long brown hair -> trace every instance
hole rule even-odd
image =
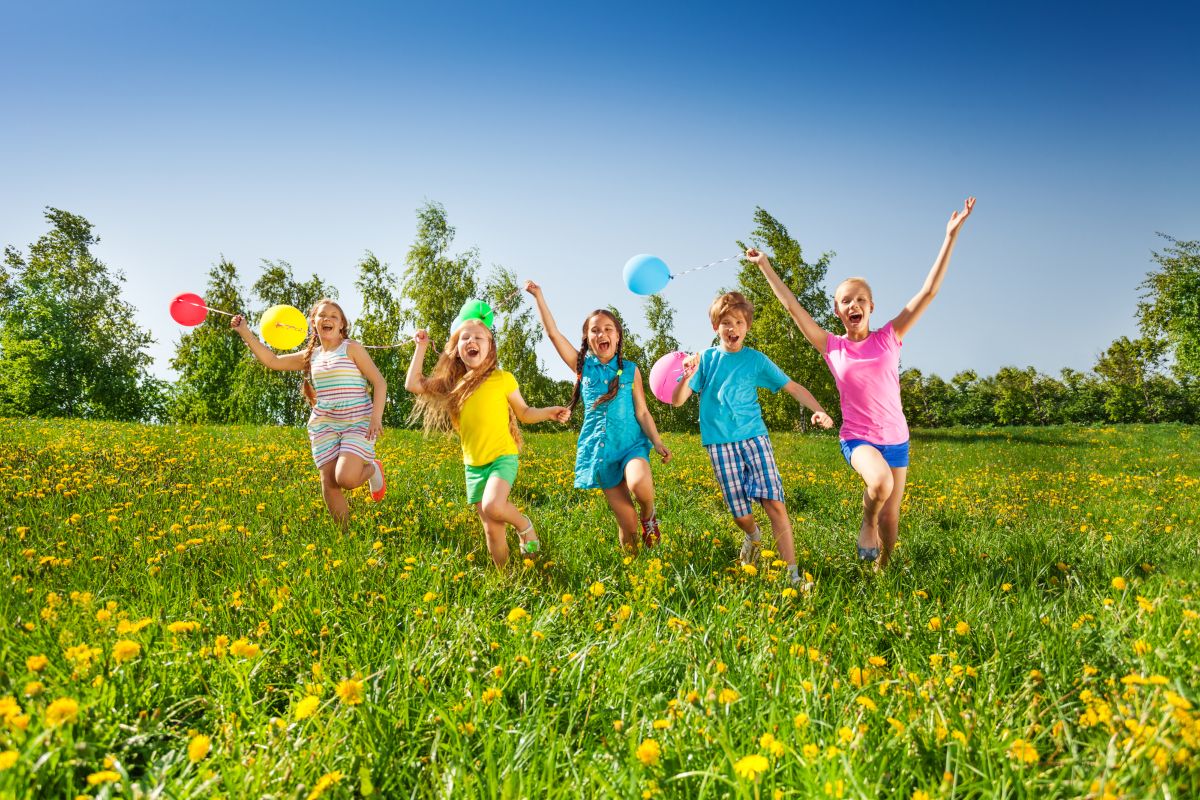
[[[320,343],[319,334],[315,318],[319,307],[325,304],[329,304],[336,308],[342,319],[342,325],[340,332],[344,339],[349,339],[349,323],[342,307],[336,302],[329,298],[323,298],[316,301],[309,311],[308,316],[310,335],[304,351],[303,362],[303,379],[301,385],[301,393],[310,406],[315,406],[317,401],[315,389],[312,382],[311,365],[313,351]]]
[[[421,421],[425,432],[447,433],[458,430],[462,408],[468,399],[498,367],[495,340],[491,330],[476,319],[465,323],[453,332],[440,354],[431,375],[422,379],[423,392],[417,395],[409,420],[414,422]],[[491,344],[488,354],[478,367],[469,370],[456,351],[462,332],[468,324],[477,324],[486,331]],[[513,409],[509,405],[509,430],[519,450],[524,444]]]
[[[617,373],[610,382],[606,394],[596,400],[593,404],[593,409],[615,397],[620,387],[620,378],[623,371],[623,357],[622,352],[624,336],[623,327],[620,320],[612,313],[604,309],[596,309],[585,318],[581,345],[578,351],[575,369],[576,379],[572,396],[568,407],[573,411],[580,398],[581,390],[582,369],[586,355],[589,349],[588,334],[591,320],[597,316],[605,316],[612,321],[617,330],[619,338],[616,350],[617,368]]]

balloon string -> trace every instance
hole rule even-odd
[[[730,257],[699,266],[687,269],[679,273],[670,275],[672,279],[680,277],[689,273],[709,268],[732,260],[744,258],[743,253]]]
[[[231,317],[235,316],[235,314],[206,306],[206,305],[189,301],[178,300],[177,302],[184,303],[196,307],[202,308],[209,311]]]

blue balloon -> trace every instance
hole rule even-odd
[[[636,294],[645,295],[653,295],[666,287],[671,277],[670,271],[663,260],[655,256],[647,254],[639,254],[629,259],[626,263],[623,270],[623,277],[629,289]]]

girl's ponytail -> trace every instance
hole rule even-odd
[[[575,382],[572,396],[567,407],[573,412],[580,398],[581,389],[582,371],[585,358],[588,351],[588,340],[586,330],[585,330],[580,348],[579,347],[575,368]]]

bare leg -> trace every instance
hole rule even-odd
[[[864,481],[865,485],[863,500],[863,519],[858,538],[858,546],[865,548],[881,548],[881,541],[879,527],[879,514],[893,491],[894,483],[891,469],[876,448],[864,445],[856,448],[852,453],[851,465]]]
[[[509,482],[493,474],[488,480],[478,510],[481,516],[497,524],[496,530],[484,524],[488,537],[488,545],[494,561],[501,567],[507,561],[508,548],[505,536],[505,525],[512,525],[520,534],[533,527],[531,520],[520,512],[508,499],[511,488]],[[522,541],[538,541],[535,532]]]
[[[792,526],[784,501],[769,499],[761,499],[761,503],[771,522],[772,530],[780,558],[790,566],[796,563],[795,557]]]
[[[640,519],[645,520],[650,519],[655,513],[655,491],[649,463],[645,459],[637,458],[627,463],[625,471],[625,482],[640,508]]]
[[[893,488],[891,493],[879,514],[879,529],[882,545],[880,567],[886,566],[891,554],[897,543],[900,508],[904,493],[906,484],[907,467],[891,468]]]
[[[349,511],[347,502],[336,477],[337,461],[330,461],[323,465],[320,469],[323,499],[329,512],[333,518],[344,530],[348,526]]]
[[[608,504],[618,523],[619,540],[622,547],[633,552],[637,551],[639,540],[638,532],[639,528],[637,514],[632,501],[627,483],[624,479],[618,486],[603,490]]]
[[[341,488],[351,490],[363,485],[375,473],[375,466],[373,462],[365,461],[359,456],[351,454],[342,454],[337,457],[335,475],[336,481]]]
[[[506,538],[506,525],[503,521],[490,519],[482,510],[482,502],[475,504],[477,513],[483,525],[486,543],[493,562],[499,568],[503,569],[508,560],[509,550]]]

